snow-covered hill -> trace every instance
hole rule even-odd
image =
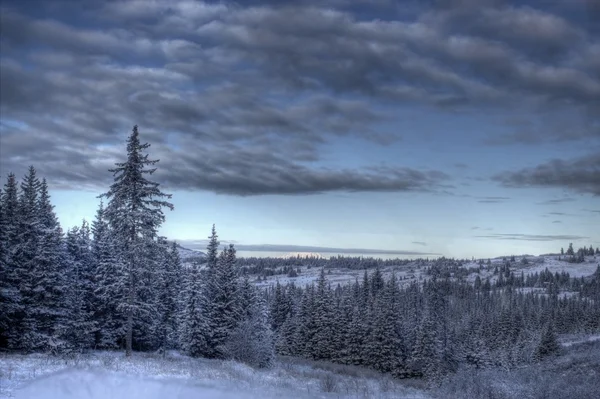
[[[192,258],[205,258],[207,254],[203,252],[182,247],[182,246],[178,245],[178,249],[180,257],[184,263]]]
[[[553,273],[567,272],[572,277],[584,277],[591,276],[596,270],[600,262],[600,256],[586,256],[584,263],[569,263],[556,255],[536,256],[524,255],[515,257],[515,261],[511,263],[510,270],[514,272],[516,276],[520,276],[521,272],[526,276],[530,274],[540,273],[546,269]],[[400,284],[409,284],[415,281],[422,281],[429,278],[426,274],[426,269],[432,265],[434,261],[412,261],[407,264],[384,267],[381,270],[386,279],[394,273],[398,279]],[[289,277],[285,275],[272,275],[254,283],[259,286],[264,287],[274,285],[278,280],[281,285],[292,282],[298,286],[305,286],[315,282],[319,275],[321,268],[304,266],[297,268],[301,270],[298,277]],[[479,261],[471,261],[464,263],[461,267],[467,270],[472,269],[479,272],[472,272],[466,277],[467,281],[474,282],[478,275],[483,281],[488,277],[492,283],[498,277],[493,273],[495,266],[501,266],[509,257],[499,257],[491,260],[491,268],[484,267],[484,270],[479,270]],[[356,279],[361,280],[365,270],[337,268],[327,269],[326,270],[326,278],[332,285],[353,283]],[[527,259],[526,263],[522,262],[523,257]],[[374,270],[369,270],[370,274]]]
[[[403,382],[365,368],[297,359],[280,359],[272,369],[257,370],[239,362],[191,358],[172,351],[164,357],[158,354],[136,353],[130,358],[125,358],[123,352],[92,352],[74,359],[63,359],[40,354],[23,355],[13,354],[0,354],[0,398],[35,399],[135,399],[258,398],[405,398],[424,399],[430,397],[424,391],[406,386]]]

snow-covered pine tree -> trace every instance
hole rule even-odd
[[[237,301],[238,297],[238,288],[236,264],[236,252],[232,243],[228,248],[223,250],[219,256],[216,268],[213,273],[208,274],[211,279],[211,291],[207,299],[212,299],[210,318],[209,324],[213,332],[211,337],[210,346],[215,352],[214,356],[218,358],[222,358],[226,357],[226,353],[225,344],[229,335],[237,327],[239,310]]]
[[[546,357],[551,356],[557,354],[560,350],[560,346],[557,339],[554,329],[553,322],[549,321],[543,331],[541,335],[540,343],[539,344],[534,355],[534,360],[539,361]]]
[[[218,236],[216,230],[215,223],[212,226],[211,236],[209,236],[209,242],[207,246],[207,267],[210,274],[215,269],[217,265],[218,253],[218,249],[220,244],[218,240]]]
[[[316,290],[314,300],[314,311],[312,317],[314,321],[314,332],[308,344],[310,349],[310,356],[314,359],[331,359],[333,342],[332,343],[333,331],[332,320],[334,316],[332,307],[333,307],[331,292],[326,283],[324,267],[322,268],[317,282]]]
[[[180,347],[189,355],[195,357],[206,356],[210,354],[209,347],[212,332],[209,325],[208,310],[205,305],[207,301],[204,297],[206,293],[206,288],[202,281],[202,277],[198,260],[195,260],[192,265],[191,270],[187,276],[189,280],[185,283],[186,291],[184,308],[182,312],[182,320],[179,333],[180,343]]]
[[[66,271],[68,286],[66,294],[69,314],[63,322],[63,337],[68,348],[79,352],[94,347],[97,328],[94,318],[95,294],[95,273],[91,250],[91,244],[90,229],[88,223],[84,220],[81,227],[75,227],[68,231],[66,239],[67,253]]]
[[[37,177],[35,167],[30,167],[22,185],[22,191],[20,200],[21,226],[19,233],[21,238],[15,258],[21,264],[22,292],[24,299],[24,329],[23,339],[25,348],[32,350],[54,349],[59,343],[59,337],[63,321],[66,315],[63,234],[51,204],[46,181],[40,182]]]
[[[176,243],[169,244],[165,241],[160,241],[159,266],[156,276],[157,303],[156,307],[160,316],[155,318],[156,322],[156,332],[157,345],[163,352],[177,347],[177,318],[179,310],[179,294],[181,265]]]
[[[28,173],[23,179],[18,199],[18,222],[16,234],[17,239],[12,250],[12,258],[19,286],[23,307],[23,312],[14,329],[19,341],[18,349],[31,350],[39,349],[45,344],[44,339],[37,334],[36,316],[37,305],[33,297],[35,285],[34,276],[34,264],[38,246],[38,230],[39,232],[37,206],[39,187],[40,183],[37,177],[35,168],[30,166]]]
[[[164,319],[166,324],[166,340],[168,348],[178,348],[178,333],[179,315],[181,312],[183,302],[182,287],[182,264],[178,248],[177,243],[173,242],[167,254],[167,266],[168,276],[166,293],[168,297],[164,299],[165,315]]]
[[[114,182],[107,193],[100,195],[110,200],[105,210],[105,215],[122,248],[121,253],[126,264],[125,279],[126,292],[119,306],[126,316],[126,356],[131,356],[132,347],[134,319],[142,314],[149,315],[148,305],[139,300],[140,284],[146,261],[145,257],[148,241],[156,240],[158,229],[165,219],[162,208],[173,209],[173,205],[163,199],[172,197],[160,191],[158,183],[149,180],[144,176],[153,174],[157,169],[153,167],[159,160],[150,160],[144,152],[150,145],[140,143],[137,124],[127,140],[127,162],[116,163],[116,168],[111,170],[114,176]]]
[[[229,333],[225,343],[225,353],[227,358],[231,358],[248,364],[252,366],[262,368],[271,366],[274,358],[274,340],[272,331],[270,325],[267,307],[263,296],[258,293],[254,287],[250,284],[248,279],[244,279],[240,286],[240,290],[238,296],[240,304],[239,311],[240,319],[237,323],[236,327]]]
[[[125,292],[125,272],[122,258],[117,252],[119,248],[106,220],[103,205],[101,201],[92,225],[93,240],[92,245],[92,257],[94,264],[94,276],[95,286],[94,295],[97,302],[94,308],[94,320],[97,326],[97,330],[95,338],[95,347],[102,349],[115,349],[121,346],[124,340],[124,318],[122,312],[117,311],[118,304],[124,300],[123,296]]]
[[[383,288],[379,288],[380,294],[376,300],[374,308],[373,326],[371,330],[366,348],[367,364],[380,371],[385,372],[393,372],[397,375],[402,375],[404,371],[403,358],[403,347],[399,331],[399,308],[397,302],[397,292],[398,288],[395,274]]]
[[[20,315],[23,309],[22,297],[19,288],[19,270],[13,259],[13,253],[17,243],[17,229],[19,225],[19,216],[18,189],[15,174],[9,173],[3,190],[0,194],[0,348],[14,349],[20,347],[21,336],[18,329],[22,321]]]

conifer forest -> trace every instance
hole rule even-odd
[[[59,357],[105,350],[122,351],[127,358],[139,352],[164,354],[173,350],[194,358],[233,360],[258,368],[272,368],[278,359],[295,358],[364,367],[397,379],[411,379],[429,382],[441,381],[466,367],[476,370],[514,370],[561,356],[560,336],[600,334],[600,266],[592,276],[580,277],[544,270],[533,273],[518,272],[528,259],[481,260],[472,268],[465,266],[470,260],[449,258],[402,260],[345,257],[238,258],[234,244],[221,246],[216,226],[209,232],[200,232],[210,239],[204,254],[184,263],[177,243],[159,235],[159,229],[173,207],[170,194],[164,193],[152,174],[161,165],[151,157],[150,144],[144,144],[136,125],[128,138],[122,161],[109,171],[115,180],[99,198],[95,219],[64,229],[54,213],[49,183],[33,165],[22,179],[8,173],[0,196],[0,351],[7,353],[42,353]],[[571,246],[559,256],[564,263],[599,262],[599,250],[592,247],[575,250]],[[346,283],[331,283],[327,277],[335,269],[355,270],[361,275]],[[393,266],[410,263],[421,269],[421,277],[409,280],[395,273]],[[293,282],[307,267],[319,271],[316,280],[304,285]],[[257,284],[268,277],[273,284]]]

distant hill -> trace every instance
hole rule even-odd
[[[184,262],[191,259],[192,258],[206,258],[206,253],[205,253],[201,251],[189,249],[181,246],[182,245],[177,244],[177,247],[179,251],[179,254],[181,258]]]

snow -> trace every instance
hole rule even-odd
[[[263,288],[275,285],[277,281],[283,285],[293,282],[296,286],[305,287],[316,282],[319,276],[321,269],[320,267],[310,267],[302,266],[298,277],[289,277],[285,275],[276,275],[267,277],[265,280],[255,283],[256,286]],[[394,272],[400,285],[412,283],[415,279],[420,280],[426,278],[424,267],[420,267],[415,263],[412,262],[407,265],[386,267],[381,268],[382,276],[387,280]],[[361,283],[365,269],[326,268],[325,273],[326,281],[334,287],[338,284],[342,285],[354,283],[357,279]],[[368,271],[369,275],[375,270],[370,268]]]
[[[278,398],[285,395],[285,391],[276,393],[252,392],[237,391],[233,385],[228,388],[215,388],[199,382],[170,380],[158,380],[146,378],[127,376],[121,374],[98,371],[89,371],[67,370],[37,380],[27,386],[18,393],[16,398],[63,399],[161,399],[165,398],[178,399],[196,399],[201,397],[218,399],[241,398]],[[300,398],[309,396],[295,393],[294,396]]]
[[[600,334],[594,334],[596,335],[573,336],[569,336],[561,337],[560,342],[563,347],[568,347],[584,343],[588,343],[598,341],[600,341]]]
[[[546,268],[554,274],[556,273],[567,272],[572,277],[584,277],[592,275],[595,271],[600,261],[596,256],[585,256],[585,262],[581,263],[569,263],[562,260],[558,260],[558,257],[554,256],[549,256],[547,257],[538,257],[533,259],[539,261],[539,263],[533,263],[524,267],[516,269],[520,272],[522,270],[525,275],[539,273],[543,272]]]
[[[424,391],[405,386],[402,382],[367,369],[299,359],[280,359],[272,369],[254,369],[238,362],[190,358],[177,352],[170,352],[164,357],[158,354],[136,353],[130,358],[125,358],[122,352],[97,351],[75,358],[63,359],[42,354],[20,355],[16,354],[0,355],[0,398],[33,399],[94,399],[98,398],[125,399],[147,399],[170,398],[174,399],[203,398],[320,398],[394,398],[398,397],[420,399],[429,398]]]

